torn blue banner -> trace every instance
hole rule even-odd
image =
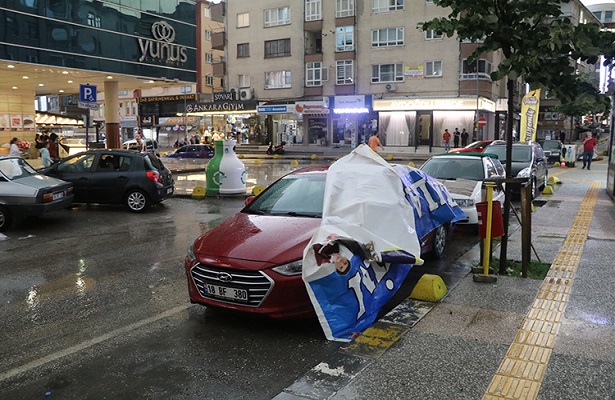
[[[444,186],[438,181],[414,168],[390,165],[366,146],[362,145],[348,155],[337,161],[329,168],[326,182],[322,224],[304,251],[303,266],[303,277],[308,292],[326,336],[330,340],[348,341],[374,323],[382,306],[388,302],[401,285],[413,265],[422,265],[421,243],[429,243],[436,228],[444,224],[449,230],[453,223],[465,217]]]

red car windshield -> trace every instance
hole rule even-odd
[[[279,180],[273,184],[242,211],[252,214],[267,215],[309,217],[320,218],[322,215],[326,174],[324,173],[317,174],[291,175]]]

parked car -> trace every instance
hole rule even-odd
[[[0,156],[0,232],[8,230],[17,216],[22,217],[44,215],[53,211],[64,208],[71,204],[73,199],[73,185],[65,181],[42,175],[20,157],[8,156]]]
[[[192,144],[186,145],[180,147],[173,152],[167,154],[167,157],[178,158],[210,158],[214,156],[215,150],[213,146],[206,144]]]
[[[44,174],[74,183],[74,201],[78,203],[124,204],[133,212],[141,212],[146,210],[150,205],[158,203],[172,196],[174,192],[174,181],[170,172],[158,157],[151,153],[141,153],[129,150],[95,149],[79,153],[41,170]]]
[[[559,140],[555,140],[547,139],[545,140],[539,140],[538,143],[543,147],[543,151],[549,162],[553,163],[554,162],[560,162],[563,148],[563,143]]]
[[[159,149],[157,141],[152,139],[145,139],[146,149],[148,152],[152,152],[156,154],[157,156],[159,153]],[[139,150],[138,147],[136,139],[132,139],[132,140],[125,141],[123,144],[123,149],[132,150]]]
[[[460,148],[454,148],[449,151],[449,153],[465,153],[474,152],[479,153],[483,152],[484,148],[493,142],[495,141],[493,140],[479,140],[481,141],[476,141],[471,143],[464,147]]]
[[[448,153],[433,156],[420,167],[422,171],[431,176],[442,181],[449,191],[454,199],[466,215],[467,219],[457,222],[461,224],[478,224],[478,216],[476,204],[486,200],[486,193],[482,183],[488,178],[505,178],[505,170],[499,160],[483,153],[466,153],[456,154]],[[504,202],[504,190],[493,189],[493,201]]]
[[[536,142],[531,141],[526,143],[512,143],[511,175],[514,177],[525,178],[530,178],[532,199],[536,197],[538,193],[538,189],[542,189],[547,185],[548,179],[548,168],[547,159],[541,146]],[[491,144],[482,152],[496,155],[504,167],[506,164],[506,144]],[[515,185],[512,190],[518,191],[520,188]]]
[[[328,166],[314,166],[297,170],[282,177],[257,196],[248,198],[246,207],[215,228],[198,237],[189,248],[185,263],[190,302],[214,307],[280,318],[312,315],[314,311],[302,279],[302,262],[304,250],[321,223],[327,171]],[[452,229],[451,223],[439,226],[421,239],[422,253],[430,252],[435,257],[441,257],[444,252],[448,236]]]

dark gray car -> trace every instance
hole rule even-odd
[[[144,153],[128,150],[97,149],[78,153],[42,170],[44,174],[74,183],[74,202],[81,203],[124,204],[133,212],[142,212],[151,205],[162,201],[172,196],[174,192],[174,181],[170,171],[165,167],[160,159],[151,153]]]
[[[532,199],[537,196],[538,190],[546,186],[548,179],[548,162],[541,146],[536,142],[530,142],[526,143],[514,143],[512,147],[511,172],[511,177],[530,178],[532,187]],[[486,147],[483,153],[496,154],[502,165],[506,166],[506,144],[495,143]]]

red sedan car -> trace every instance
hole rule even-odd
[[[247,206],[215,228],[198,237],[189,249],[185,264],[190,299],[192,303],[280,318],[312,315],[314,311],[302,279],[302,267],[303,251],[321,223],[327,166],[304,168],[290,173],[276,181],[257,197],[251,197],[246,200]],[[432,257],[442,257],[449,233],[453,230],[449,224],[439,226],[421,240],[422,254],[431,253]]]
[[[475,152],[482,153],[486,146],[487,146],[493,142],[495,141],[493,140],[480,140],[482,141],[477,141],[473,142],[466,146],[461,148],[455,148],[450,150],[449,153],[458,153]]]

